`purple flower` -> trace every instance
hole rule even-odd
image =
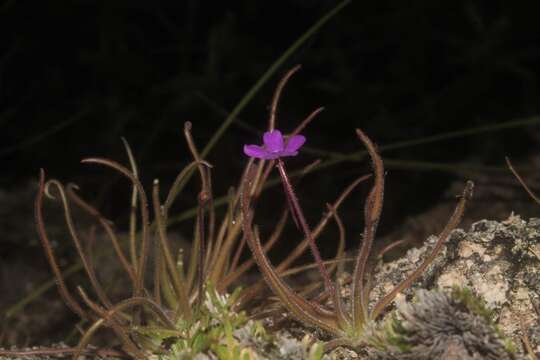
[[[282,133],[278,130],[274,130],[269,132],[264,132],[263,139],[264,144],[262,146],[256,145],[244,145],[244,152],[247,156],[257,158],[268,160],[276,159],[280,157],[295,156],[298,154],[298,149],[305,143],[306,139],[303,135],[296,135],[289,137],[286,143],[285,142]]]

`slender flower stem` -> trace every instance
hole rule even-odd
[[[301,208],[297,197],[291,184],[286,172],[283,161],[279,158],[277,160],[277,167],[283,183],[284,189],[291,207],[291,211],[294,215],[308,240],[311,251],[317,264],[319,270],[323,278],[326,290],[329,290],[333,292],[334,287],[329,275],[325,267],[318,248],[313,237]]]

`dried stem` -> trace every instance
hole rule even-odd
[[[197,263],[198,285],[198,306],[203,301],[204,295],[203,291],[205,276],[205,263],[207,258],[206,247],[206,234],[205,213],[208,208],[209,218],[208,222],[209,234],[209,238],[213,239],[214,234],[215,220],[210,173],[207,169],[211,168],[206,162],[206,168],[192,138],[191,131],[192,125],[189,121],[184,123],[184,134],[190,151],[194,159],[197,163],[202,184],[202,189],[199,195],[197,213],[197,229],[199,240],[198,259]]]
[[[163,210],[159,200],[159,180],[154,180],[153,190],[152,195],[155,218],[158,234],[158,238],[160,242],[160,248],[162,256],[164,257],[165,263],[169,271],[169,276],[171,277],[176,296],[179,302],[179,307],[183,315],[187,320],[191,319],[191,310],[186,285],[182,283],[180,276],[177,271],[177,267],[173,258],[166,232],[166,226],[163,215]]]
[[[142,223],[141,250],[136,273],[137,277],[134,290],[134,296],[139,296],[143,294],[145,271],[149,250],[149,225],[148,202],[146,194],[142,185],[138,179],[126,168],[116,162],[107,159],[95,158],[89,158],[81,161],[83,163],[93,163],[107,166],[116,170],[128,178],[137,189],[139,194],[139,200]]]
[[[83,334],[78,346],[79,351],[83,351],[93,335],[102,325],[107,325],[113,329],[113,330],[123,342],[126,352],[130,354],[137,359],[143,359],[144,356],[135,343],[130,338],[128,329],[120,324],[115,317],[116,314],[113,313],[114,316],[108,316],[107,311],[90,299],[81,287],[78,287],[78,290],[85,303],[97,314],[101,317]],[[79,357],[79,353],[75,353],[72,360],[77,360]],[[102,322],[99,320],[105,320]]]
[[[136,246],[137,236],[137,202],[138,194],[136,186],[132,185],[132,190],[131,202],[130,211],[129,230],[130,244],[130,252],[131,260],[133,268],[137,268],[137,250]],[[130,146],[126,139],[124,137],[120,137],[123,143],[130,163],[132,173],[134,177],[138,179],[138,170],[137,165]]]
[[[141,297],[133,297],[125,300],[119,303],[109,310],[106,311],[90,300],[82,288],[79,287],[78,290],[86,304],[93,309],[101,317],[86,333],[81,340],[78,347],[81,351],[89,341],[92,334],[104,325],[109,325],[121,337],[128,352],[138,359],[146,359],[147,357],[142,351],[138,349],[131,339],[129,334],[129,330],[120,325],[115,318],[117,314],[131,307],[142,306],[149,310],[165,325],[167,329],[175,330],[176,328],[174,324],[161,309],[158,304],[147,298]],[[79,354],[75,354],[74,360],[78,359]]]
[[[277,110],[277,105],[279,101],[282,91],[284,87],[292,75],[298,71],[301,67],[301,65],[297,65],[287,72],[282,78],[279,82],[274,93],[270,109],[269,123],[268,130],[270,131],[274,130],[275,126],[275,122]]]
[[[222,245],[226,235],[231,234],[237,220],[238,220],[235,209],[235,204],[236,194],[235,189],[231,187],[228,192],[228,204],[227,211],[223,219],[215,238],[209,239],[212,243],[212,250],[207,252],[209,253],[207,272],[208,270],[208,279],[217,286],[216,279],[222,275],[222,270],[217,266],[218,264],[219,255],[222,251]],[[241,251],[241,245],[237,249],[237,255],[240,256],[239,251]]]
[[[203,190],[199,195],[199,202],[197,220],[197,230],[199,234],[200,244],[199,250],[197,255],[198,257],[198,265],[197,269],[198,277],[198,289],[197,306],[199,310],[204,298],[205,272],[206,245],[206,241],[205,236],[206,236],[205,227],[205,208],[209,199],[207,195],[206,191]]]
[[[89,316],[75,300],[70,293],[65,283],[60,269],[57,262],[45,228],[43,216],[43,200],[45,189],[45,173],[43,169],[40,169],[39,189],[35,201],[35,217],[38,233],[48,261],[54,274],[59,291],[60,294],[68,307],[83,319],[91,318]]]
[[[182,169],[182,170],[177,176],[174,181],[170,189],[163,206],[164,208],[163,213],[166,218],[170,209],[175,200],[178,195],[183,189],[186,184],[188,179],[189,179],[189,175],[198,164],[195,160]],[[209,166],[211,165],[205,162],[203,162]]]
[[[341,328],[349,328],[351,325],[351,320],[350,316],[346,313],[341,294],[339,283],[336,281],[333,289],[331,288],[325,289],[331,292],[333,291],[333,300],[336,313],[338,320],[340,324]],[[339,232],[339,243],[337,253],[335,259],[338,260],[343,256],[345,248],[345,229],[343,223],[336,210],[331,204],[327,204],[327,209],[333,216],[338,226]],[[332,265],[332,269],[328,272],[332,272],[334,267],[337,267],[337,263]]]
[[[228,287],[231,283],[251,268],[255,262],[252,258],[243,263],[237,268],[232,269],[227,275],[220,283],[218,287],[218,290],[222,291]],[[281,235],[286,223],[288,216],[288,210],[286,209],[282,212],[281,216],[276,225],[273,232],[267,241],[264,244],[263,249],[266,254],[277,241]],[[242,237],[242,243],[246,242],[245,241],[245,237]]]
[[[45,194],[52,199],[55,199],[50,192],[50,185],[55,186],[58,191],[64,210],[64,216],[71,237],[73,241],[86,273],[97,295],[102,303],[108,307],[112,307],[112,303],[100,284],[96,276],[94,269],[91,265],[85,253],[81,242],[78,235],[72,218],[71,211],[63,185],[58,180],[49,180],[45,185]]]
[[[128,274],[135,287],[135,275],[133,269],[127,259],[120,245],[118,237],[112,227],[112,223],[103,216],[99,211],[84,200],[74,191],[78,188],[73,184],[67,184],[66,192],[70,200],[90,215],[96,218],[107,234],[114,248],[116,255],[124,269]]]
[[[307,118],[302,121],[294,130],[289,136],[290,137],[297,135],[310,123],[318,114],[324,110],[324,107],[319,107],[309,114]]]
[[[474,186],[472,181],[468,181],[458,203],[454,212],[449,221],[439,236],[437,241],[434,247],[428,256],[419,267],[389,293],[380,300],[375,305],[371,315],[371,319],[376,319],[382,312],[387,305],[395,298],[398,293],[411,286],[414,281],[419,277],[434,260],[441,250],[445,242],[449,237],[451,233],[457,226],[459,224],[464,213],[467,201],[472,197],[473,189]]]
[[[184,133],[188,147],[197,165],[199,171],[202,184],[202,190],[199,196],[203,201],[205,206],[208,206],[209,219],[208,223],[209,227],[209,237],[213,238],[215,223],[215,216],[213,203],[212,188],[211,176],[209,171],[212,167],[209,163],[203,160],[196,147],[193,139],[191,133],[192,124],[189,122],[184,123]]]
[[[156,241],[154,244],[154,274],[153,283],[154,299],[156,303],[160,306],[162,305],[161,292],[161,271],[163,267],[163,254],[160,247],[160,242]]]
[[[380,250],[377,256],[377,259],[380,259],[384,257],[384,255],[393,250],[407,243],[409,241],[405,239],[400,239],[402,240],[395,241],[387,245]]]
[[[530,189],[523,179],[515,169],[512,165],[508,157],[505,157],[506,161],[509,168],[514,175],[532,199],[538,204],[540,204],[540,198],[538,198],[534,192]]]

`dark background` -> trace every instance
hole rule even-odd
[[[258,2],[152,1],[115,1],[6,1],[2,2],[0,82],[2,185],[8,187],[27,177],[35,177],[39,166],[64,179],[87,179],[88,172],[77,163],[83,156],[96,155],[123,159],[120,135],[128,138],[147,177],[169,178],[188,159],[181,133],[185,120],[194,122],[194,135],[201,148],[224,120],[224,114],[202,99],[207,98],[223,111],[230,110],[267,68],[304,31],[334,5],[333,1],[278,1],[269,5]],[[539,32],[535,12],[527,3],[464,1],[443,2],[413,1],[405,5],[394,2],[354,2],[297,51],[240,115],[241,119],[258,130],[264,130],[270,96],[281,73],[296,64],[303,64],[303,69],[287,87],[280,109],[279,126],[288,131],[316,106],[326,106],[326,110],[306,132],[310,146],[345,153],[360,149],[352,130],[360,126],[380,145],[481,125],[487,125],[536,114],[538,105]],[[495,133],[391,153],[392,157],[436,162],[459,161],[472,154],[485,163],[500,163],[504,155],[522,152],[531,140],[526,129]],[[234,125],[209,158],[220,174],[235,170],[245,162],[240,150],[245,142],[255,142],[258,138]]]
[[[336,1],[126,1],[19,1],[0,1],[0,186],[9,192],[36,178],[40,167],[45,168],[49,176],[78,183],[85,195],[120,224],[126,219],[130,189],[127,183],[108,170],[79,164],[80,159],[89,156],[107,157],[127,163],[120,137],[127,137],[137,158],[143,182],[149,190],[152,178],[160,178],[165,188],[190,158],[182,134],[184,121],[191,121],[196,142],[201,149],[223,122],[227,114],[284,50],[335,5]],[[278,127],[288,132],[318,105],[327,108],[305,131],[310,149],[287,164],[294,170],[318,158],[331,159],[327,152],[316,156],[317,150],[348,154],[362,149],[353,131],[360,127],[381,146],[474,127],[493,125],[538,114],[540,58],[538,12],[525,1],[439,1],[421,0],[405,2],[385,1],[354,1],[297,50],[253,99],[207,158],[213,165],[215,195],[223,195],[230,185],[235,185],[246,159],[241,150],[244,143],[259,143],[267,122],[267,112],[274,87],[282,74],[296,64],[304,65],[286,87],[278,114]],[[451,182],[486,174],[479,166],[504,167],[504,156],[527,162],[537,149],[537,125],[503,130],[384,152],[383,156],[388,162],[387,191],[381,233],[389,232],[409,216],[419,213],[439,202],[453,199],[446,191]],[[305,179],[297,191],[313,223],[325,207],[351,179],[370,170],[367,162],[343,162]],[[351,240],[361,229],[363,193],[354,196],[354,207],[343,216],[352,227]],[[195,181],[174,210],[179,211],[193,207],[198,186]],[[20,254],[21,243],[2,248],[3,257]],[[479,169],[466,175],[452,170],[460,162]],[[269,202],[262,214],[277,217],[279,206]],[[424,164],[451,165],[444,172]],[[18,217],[32,226],[31,213]],[[276,189],[277,199],[283,202],[283,195]],[[333,250],[334,241],[323,245]]]

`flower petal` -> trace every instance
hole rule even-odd
[[[272,154],[262,147],[257,145],[244,145],[244,154],[250,157],[258,158],[267,160],[269,159],[273,159],[277,158],[277,154]]]
[[[279,153],[279,157],[287,157],[294,156],[298,155],[298,151],[290,152],[292,151],[283,150],[285,151],[283,151]]]
[[[284,153],[288,154],[292,154],[287,156],[292,156],[297,154],[297,152],[301,146],[305,143],[306,139],[304,136],[300,135],[296,135],[289,138],[285,147],[284,152]]]
[[[284,141],[282,133],[278,130],[274,130],[269,132],[265,132],[263,136],[264,145],[265,145],[267,151],[272,152],[280,152],[284,150]]]

